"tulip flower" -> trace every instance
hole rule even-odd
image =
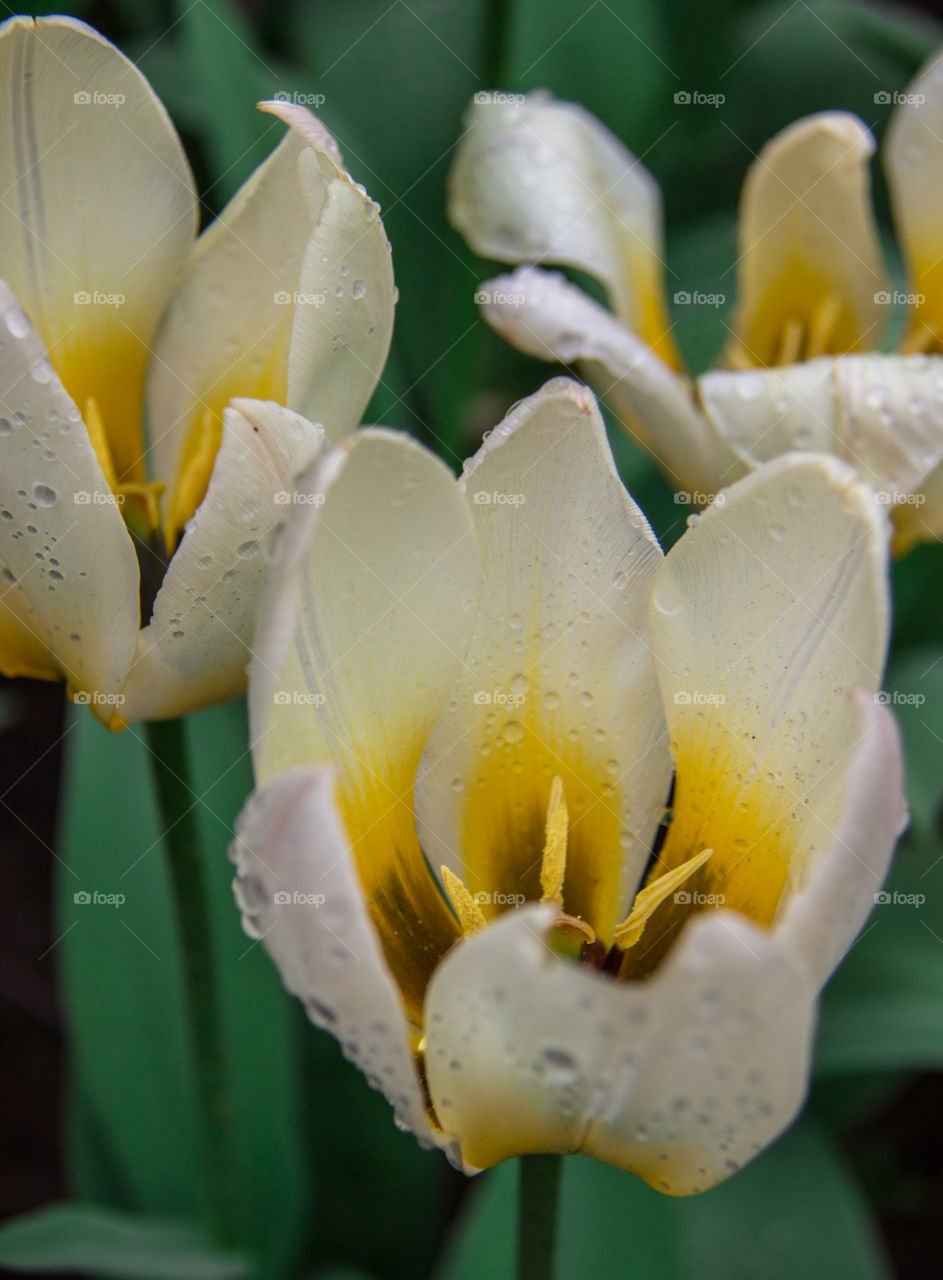
[[[259,104],[290,130],[213,223],[196,239],[199,200],[181,144],[161,103],[136,67],[91,28],[71,18],[14,19],[0,27],[0,81],[7,110],[0,131],[0,535],[0,672],[67,681],[71,694],[114,727],[138,718],[170,718],[234,696],[243,690],[252,622],[264,568],[259,546],[290,499],[291,477],[319,451],[325,433],[342,435],[356,426],[384,365],[391,333],[394,292],[389,248],[376,206],[345,172],[334,139],[308,111],[288,103]]]
[[[310,501],[288,514],[260,613],[249,686],[255,784],[232,849],[245,930],[267,948],[286,985],[394,1106],[397,1121],[470,1173],[525,1153],[582,1152],[633,1172],[664,1193],[691,1194],[717,1184],[787,1127],[805,1096],[818,993],[868,915],[904,819],[899,738],[878,690],[888,634],[887,517],[849,466],[824,455],[788,455],[750,473],[698,517],[667,556],[618,477],[592,393],[561,378],[517,406],[491,434],[458,480],[415,439],[373,428],[323,452],[297,482]]]
[[[722,368],[694,380],[684,373],[672,337],[665,296],[660,195],[655,181],[634,156],[586,110],[536,91],[519,101],[486,97],[471,107],[450,180],[449,216],[477,253],[526,266],[483,284],[476,297],[488,322],[515,346],[536,357],[577,366],[606,398],[631,435],[659,461],[674,486],[700,504],[751,467],[789,450],[828,451],[853,464],[894,512],[898,551],[943,534],[943,282],[939,225],[943,203],[943,55],[937,55],[895,107],[884,150],[890,191],[911,282],[909,326],[899,355],[877,355],[895,300],[885,277],[870,201],[868,163],[875,146],[866,125],[849,113],[825,112],[797,121],[766,144],[748,171],[740,204],[737,300]],[[604,286],[609,310],[560,275],[534,264],[565,265],[591,274]],[[675,295],[678,305],[692,300],[682,291]]]

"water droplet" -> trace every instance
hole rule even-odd
[[[510,616],[508,620],[508,624],[511,629],[517,630],[522,628],[523,624],[523,620],[520,614],[515,613]]]
[[[26,337],[30,331],[30,325],[24,312],[18,307],[12,307],[4,314],[4,321],[7,329],[14,338],[20,339]]]
[[[524,734],[523,726],[518,721],[510,720],[503,726],[502,733],[505,742],[510,745],[514,745],[522,741]]]
[[[553,691],[548,691],[543,695],[542,702],[545,709],[549,711],[555,711],[560,705],[561,700],[559,695]]]
[[[259,550],[259,542],[256,540],[250,540],[243,543],[237,547],[237,556],[241,559],[251,559],[255,557]]]
[[[5,418],[0,417],[0,436],[10,434],[12,430],[11,423]]]
[[[768,532],[770,537],[777,542],[781,542],[785,540],[787,536],[787,529],[782,524],[774,523],[768,527]]]
[[[37,502],[40,506],[48,507],[54,505],[58,498],[58,494],[56,490],[44,484],[36,484],[33,491]]]
[[[354,299],[359,299],[363,297],[366,291],[366,287],[363,281],[358,279],[353,284],[351,292]]]

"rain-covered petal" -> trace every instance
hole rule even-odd
[[[657,870],[666,870],[709,847],[714,854],[688,882],[685,895],[666,902],[650,922],[632,963],[633,973],[655,965],[692,911],[725,904],[768,927],[801,887],[832,838],[843,810],[846,772],[862,731],[852,689],[874,693],[879,687],[888,637],[887,522],[869,490],[844,463],[822,456],[790,455],[771,463],[737,483],[690,528],[665,559],[653,588],[649,626],[676,764],[673,816]]]
[[[451,698],[430,739],[417,783],[416,806],[421,843],[433,866],[446,865],[485,898],[484,913],[492,916],[522,895],[538,898],[546,816],[554,777],[560,777],[570,821],[563,900],[567,913],[581,915],[606,939],[629,907],[667,796],[671,766],[646,627],[647,598],[662,555],[653,532],[618,478],[596,402],[586,387],[558,378],[512,410],[468,465],[461,484],[468,497],[483,566],[482,595],[472,642]]]
[[[432,1140],[402,1000],[383,955],[354,866],[349,843],[334,800],[330,770],[297,770],[283,775],[252,795],[240,817],[230,855],[238,868],[234,888],[248,936],[260,940],[277,967],[286,988],[303,1001],[310,1019],[339,1039],[345,1054],[392,1103],[398,1118],[427,1146]]]
[[[844,771],[842,809],[830,839],[812,868],[805,883],[789,902],[776,931],[778,943],[792,955],[796,965],[810,972],[813,982],[824,983],[858,933],[879,898],[896,841],[907,821],[907,807],[903,789],[903,766],[900,737],[894,717],[879,695],[855,692],[859,721],[859,735]]]
[[[126,721],[174,717],[235,697],[244,691],[256,611],[266,574],[264,542],[285,515],[292,496],[293,477],[319,452],[325,437],[322,429],[280,405],[269,402],[236,399],[224,412],[223,437],[206,496],[188,525],[155,599],[152,616],[140,635],[135,658],[128,675],[120,717]]]
[[[943,350],[943,232],[939,215],[943,207],[943,50],[935,52],[896,104],[881,149],[896,229],[914,297],[910,332],[904,343],[918,349]]]
[[[557,101],[541,90],[530,95],[484,94],[470,107],[449,182],[449,218],[478,254],[506,262],[569,265],[586,271],[602,281],[614,309],[628,327],[672,365],[679,364],[664,299],[661,196],[656,182],[636,157],[591,114],[576,104]]]
[[[376,206],[342,169],[334,139],[308,111],[288,104],[270,103],[263,109],[284,117],[292,129],[197,242],[159,334],[149,376],[148,391],[154,474],[170,486],[170,536],[186,522],[201,494],[183,479],[200,452],[207,421],[219,423],[225,405],[235,396],[275,400],[324,425],[335,437],[355,428],[380,375],[389,346],[394,308],[390,250]]]
[[[427,998],[426,1073],[433,1105],[444,1133],[458,1141],[466,1164],[479,1169],[521,1154],[554,1151],[584,1153],[632,1172],[662,1192],[683,1196],[705,1190],[731,1174],[776,1137],[791,1122],[805,1094],[814,1010],[812,988],[771,936],[727,911],[695,922],[655,976],[643,983],[621,983],[554,955],[543,939],[553,913],[546,907],[530,907],[510,914],[456,946],[436,973]]]
[[[644,343],[602,307],[560,275],[533,268],[523,268],[485,283],[478,292],[483,316],[501,336],[531,356],[576,366],[615,412],[633,439],[657,458],[675,488],[709,493],[736,478],[744,469],[722,438],[710,427],[694,401],[689,379],[676,373]]]
[[[825,112],[795,122],[767,143],[750,167],[741,195],[736,309],[731,357],[739,364],[767,366],[879,346],[889,310],[884,298],[885,275],[871,207],[868,162],[875,148],[872,136],[860,120],[847,113]]]
[[[408,436],[371,428],[326,453],[296,481],[297,501],[283,533],[269,588],[260,606],[250,686],[250,718],[256,779],[261,783],[294,767],[329,765],[336,770],[338,803],[374,921],[413,1020],[420,1022],[422,996],[431,970],[457,936],[458,928],[417,842],[412,806],[415,775],[425,744],[460,671],[473,627],[479,587],[478,554],[470,510],[454,478],[441,461]]]
[[[84,415],[89,397],[97,400],[119,478],[143,480],[142,400],[146,362],[160,318],[194,240],[197,221],[196,197],[186,157],[167,113],[138,69],[104,38],[76,18],[17,18],[0,26],[0,85],[5,106],[0,146],[0,272],[28,314],[72,400]]]
[[[832,453],[855,466],[887,505],[900,502],[922,483],[943,458],[943,361],[937,357],[868,355],[826,359],[770,370],[713,371],[698,380],[699,400],[716,431],[746,463],[755,466],[792,450]]]
[[[113,696],[132,656],[139,623],[137,559],[117,501],[105,479],[78,410],[62,386],[35,331],[7,287],[0,281],[0,555],[4,568],[0,597],[14,615],[2,617],[6,674],[33,674],[16,670],[17,652],[6,652],[25,628],[33,639],[18,651],[21,664],[36,665],[39,644],[74,691],[84,693],[95,711],[107,719],[114,705],[104,700]]]

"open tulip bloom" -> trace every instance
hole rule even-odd
[[[536,357],[577,366],[606,398],[631,434],[655,456],[676,488],[708,497],[755,465],[792,450],[829,452],[851,462],[894,511],[897,551],[943,535],[943,177],[943,54],[936,55],[895,107],[882,154],[911,292],[901,355],[878,355],[895,295],[886,280],[871,208],[867,165],[875,146],[867,127],[854,115],[829,111],[797,121],[769,142],[752,164],[743,189],[739,222],[738,295],[723,367],[693,381],[682,372],[664,297],[660,192],[640,162],[586,110],[536,91],[517,103],[498,97],[472,105],[450,180],[450,218],[477,252],[500,261],[531,264],[483,284],[477,296],[487,321],[515,346]],[[611,311],[558,274],[541,269],[539,263],[565,265],[589,273],[604,285]]]
[[[618,477],[592,393],[560,378],[515,408],[456,478],[410,437],[373,427],[323,451],[298,480],[300,501],[280,529],[250,667],[250,714],[257,789],[244,809],[233,851],[237,896],[249,936],[260,939],[315,1023],[331,1032],[423,1144],[437,1143],[468,1173],[524,1153],[582,1152],[635,1173],[663,1192],[688,1195],[716,1184],[772,1141],[794,1117],[805,1096],[818,993],[867,917],[904,821],[900,751],[893,717],[877,696],[888,633],[887,518],[853,468],[831,456],[790,454],[749,473],[699,516],[667,556]]]
[[[236,695],[244,688],[248,641],[264,568],[259,546],[288,500],[292,476],[317,453],[325,433],[344,435],[356,426],[383,368],[391,336],[394,296],[390,251],[376,206],[343,170],[335,141],[308,111],[285,103],[260,104],[291,127],[286,136],[198,240],[198,200],[179,138],[146,80],[120,52],[79,20],[15,18],[0,27],[0,85],[6,106],[0,141],[0,672],[67,681],[73,695],[109,723],[174,716]]]

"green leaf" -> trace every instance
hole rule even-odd
[[[143,735],[137,726],[111,736],[80,707],[69,722],[62,848],[68,868],[60,873],[58,929],[76,1108],[72,1185],[86,1198],[106,1197],[130,1210],[167,1217],[203,1211],[194,1099],[183,1011],[179,954]],[[226,853],[236,815],[250,783],[244,708],[238,703],[188,719],[187,729],[195,770],[192,784],[203,836],[203,853],[210,889],[212,938],[221,985],[231,1137],[229,1153],[240,1200],[243,1241],[262,1257],[266,1279],[283,1274],[298,1247],[311,1197],[299,1137],[300,1084],[293,1008],[264,952],[242,935],[230,888],[231,872]],[[124,896],[120,905],[94,901],[94,894]],[[75,901],[76,893],[91,895],[92,901]]]
[[[565,1160],[558,1248],[559,1276],[591,1275],[594,1280],[622,1280],[627,1275],[656,1276],[661,1280],[771,1280],[828,1280],[850,1274],[861,1280],[884,1280],[887,1275],[878,1237],[858,1187],[829,1138],[808,1118],[726,1183],[703,1195],[680,1200],[662,1196],[631,1175],[580,1156]],[[516,1168],[506,1164],[484,1176],[484,1185],[474,1189],[434,1280],[473,1280],[485,1274],[492,1280],[513,1280]],[[749,1224],[750,1246],[744,1249],[744,1229]]]
[[[0,1267],[38,1273],[64,1269],[124,1280],[239,1280],[249,1274],[245,1258],[215,1251],[203,1229],[183,1221],[146,1219],[89,1204],[65,1204],[55,1205],[0,1226]]]

